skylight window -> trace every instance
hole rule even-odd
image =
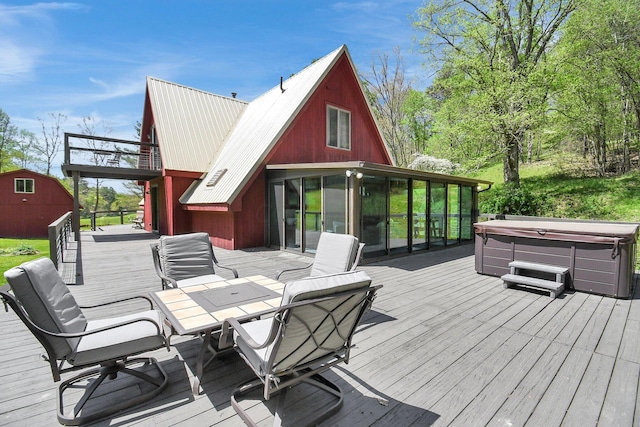
[[[225,168],[216,171],[207,183],[206,186],[208,187],[212,187],[216,185],[217,183],[226,172],[228,170]]]

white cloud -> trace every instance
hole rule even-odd
[[[8,83],[19,80],[31,73],[37,60],[41,53],[36,47],[22,47],[8,40],[0,40],[0,83]]]
[[[0,84],[9,82],[16,83],[31,78],[52,37],[53,27],[49,13],[56,10],[78,10],[86,7],[76,3],[53,3],[37,3],[29,5],[19,5],[19,6],[0,4]]]

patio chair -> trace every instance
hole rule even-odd
[[[287,389],[304,382],[328,393],[334,403],[321,413],[315,413],[314,423],[327,418],[339,410],[343,402],[343,391],[320,374],[341,362],[348,363],[353,335],[362,317],[371,306],[377,291],[381,286],[371,286],[371,279],[362,270],[316,277],[311,277],[288,283],[285,288],[281,305],[272,317],[241,324],[234,318],[224,320],[220,346],[233,346],[259,379],[241,385],[235,389],[231,398],[232,406],[248,426],[256,425],[247,412],[238,402],[239,397],[251,391],[263,387],[263,398],[268,401],[273,394],[280,392],[274,423],[276,426],[283,418]]]
[[[61,381],[61,374],[86,368],[83,372],[60,383],[58,391],[57,419],[60,423],[66,425],[78,425],[104,418],[154,398],[168,385],[168,376],[153,357],[130,357],[167,346],[162,326],[162,314],[154,309],[108,319],[88,320],[60,276],[51,260],[47,258],[40,258],[9,270],[3,274],[10,285],[0,288],[0,294],[6,306],[9,305],[46,350],[47,355],[42,357],[50,363],[54,382]],[[96,397],[102,404],[95,402],[90,406],[97,409],[83,409],[91,397],[103,394],[94,392],[104,383],[103,389],[115,391],[112,382],[120,373],[131,375],[137,381],[134,389],[139,390],[141,394],[128,398],[122,398],[127,392],[116,385],[118,397],[108,402],[104,396]],[[66,413],[63,395],[68,388],[75,397],[78,387],[86,388],[73,409],[73,415]],[[134,297],[102,304],[97,307],[138,298]],[[143,365],[144,369],[129,368],[133,364]],[[149,375],[150,368],[155,368],[159,374]],[[143,299],[151,305],[150,300],[145,297],[138,297]],[[70,366],[63,367],[66,361]]]
[[[350,271],[354,271],[357,267],[362,254],[364,243],[359,243],[358,239],[352,235],[323,232],[320,236],[318,243],[314,260],[308,265],[303,267],[286,269],[277,272],[275,277],[278,281],[281,275],[287,272],[304,270],[311,268],[309,277],[315,277],[335,273]]]
[[[163,289],[189,286],[225,280],[225,278],[216,274],[214,266],[231,271],[235,278],[239,278],[237,271],[233,268],[220,265],[216,259],[208,233],[199,232],[172,236],[161,236],[157,243],[151,244],[151,248],[156,272],[161,279]]]

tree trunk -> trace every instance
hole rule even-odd
[[[506,148],[506,153],[504,161],[504,180],[505,184],[512,184],[519,188],[520,183],[519,178],[519,145],[518,143],[519,139],[513,135],[504,135]]]

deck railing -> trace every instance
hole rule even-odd
[[[48,226],[48,231],[50,254],[50,258],[55,266],[59,268],[60,263],[64,261],[64,253],[68,247],[68,243],[72,240],[72,219],[73,215],[72,212],[67,212]]]
[[[89,135],[65,133],[65,144],[64,149],[65,155],[64,164],[86,165],[104,167],[153,170],[161,170],[161,164],[158,145],[144,142],[139,142]]]

